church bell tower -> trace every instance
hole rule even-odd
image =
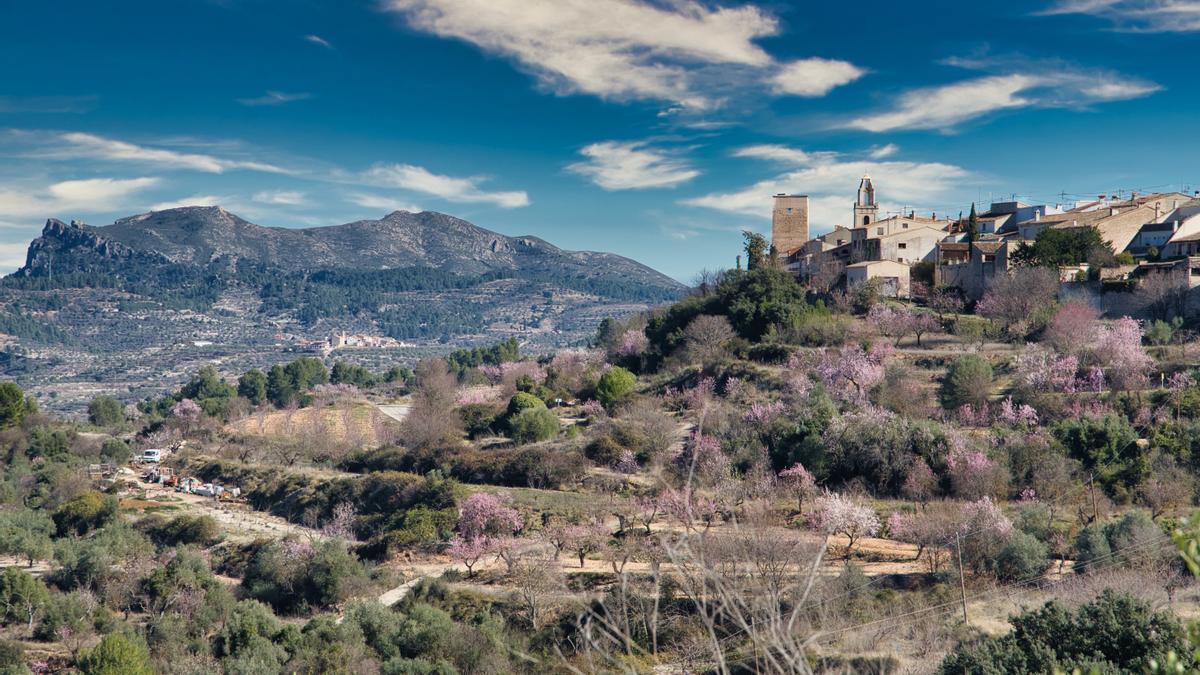
[[[854,227],[866,227],[878,220],[878,205],[875,198],[875,190],[870,175],[864,175],[858,189],[856,202],[854,206]]]

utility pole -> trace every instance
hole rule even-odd
[[[1093,522],[1098,522],[1098,510],[1094,482],[1094,470],[1089,475],[1089,491],[1090,493],[1093,511]]]
[[[960,578],[960,594],[962,605],[963,617],[964,623],[969,623],[965,590],[965,577],[962,563],[961,548],[961,533],[956,533],[956,543],[957,559]]]

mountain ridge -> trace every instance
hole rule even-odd
[[[49,219],[41,235],[31,243],[26,262],[14,275],[28,277],[49,274],[52,257],[79,248],[90,249],[103,259],[157,254],[171,264],[204,266],[223,260],[249,262],[292,271],[323,269],[390,269],[399,267],[426,266],[466,274],[528,269],[532,265],[550,264],[561,271],[603,261],[610,268],[607,272],[669,290],[683,291],[684,285],[632,259],[606,252],[564,250],[536,236],[506,236],[444,213],[394,211],[377,220],[367,219],[335,225],[307,228],[268,227],[254,224],[219,206],[205,207],[183,207],[128,216],[103,227]],[[596,274],[597,270],[575,269],[575,273]]]

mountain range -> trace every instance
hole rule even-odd
[[[270,363],[282,353],[342,346],[329,337],[343,332],[365,337],[354,346],[387,344],[393,350],[352,350],[336,355],[378,366],[422,356],[450,346],[481,344],[516,336],[532,348],[571,344],[586,338],[604,316],[625,315],[680,297],[686,286],[633,260],[609,253],[563,250],[535,236],[505,236],[443,213],[395,211],[380,219],[313,228],[262,227],[217,206],[178,208],[125,217],[103,227],[49,219],[40,236],[30,244],[25,265],[0,281],[0,367],[32,387],[125,380],[132,371],[172,378],[191,361],[229,363],[230,369]]]

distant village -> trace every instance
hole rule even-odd
[[[1188,194],[1181,192],[1098,196],[1093,201],[1052,205],[1008,201],[992,203],[986,211],[953,218],[918,215],[915,211],[881,218],[874,182],[864,175],[858,189],[850,227],[838,225],[828,234],[809,239],[809,196],[781,194],[774,196],[772,246],[779,261],[808,284],[826,289],[843,283],[850,289],[874,279],[886,296],[909,297],[917,287],[957,287],[967,300],[979,300],[992,283],[1025,260],[1043,232],[1094,229],[1111,250],[1057,266],[1063,283],[1078,283],[1077,292],[1096,295],[1097,304],[1112,311],[1120,299],[1100,298],[1123,283],[1128,287],[1150,274],[1166,275],[1172,283],[1194,287],[1200,284],[1200,256],[1200,192]]]

